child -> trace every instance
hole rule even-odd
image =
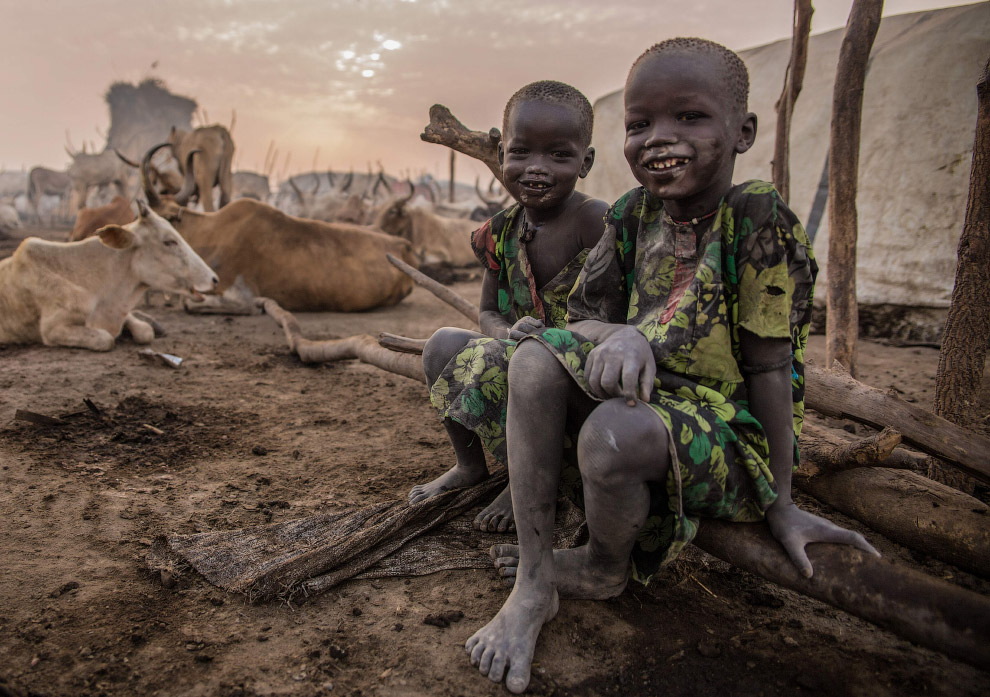
[[[487,270],[483,280],[480,322],[482,333],[450,328],[438,329],[424,350],[424,368],[431,387],[431,400],[440,412],[455,451],[456,465],[435,480],[412,488],[409,499],[413,504],[452,488],[472,485],[488,477],[484,447],[505,462],[506,366],[518,339],[547,327],[565,326],[566,300],[587,255],[601,237],[607,204],[573,190],[578,179],[587,176],[595,159],[591,142],[593,112],[590,103],[576,88],[554,81],[541,81],[527,85],[510,97],[503,114],[503,140],[497,149],[505,187],[518,203],[496,215],[472,235],[472,246]],[[514,527],[508,486],[495,501],[475,518],[475,528],[503,532]],[[480,365],[494,365],[491,371],[476,371]]]
[[[468,640],[465,647],[482,673],[519,693],[527,687],[537,634],[558,610],[558,596],[598,599],[619,595],[630,575],[644,582],[693,538],[700,515],[752,522],[765,517],[773,534],[807,577],[813,570],[803,548],[810,542],[843,542],[876,553],[862,537],[795,507],[789,492],[803,410],[803,365],[816,267],[805,231],[769,183],[755,182],[731,186],[735,155],[750,149],[756,134],[756,116],[747,112],[748,78],[743,62],[729,49],[701,39],[674,39],[653,46],[633,64],[625,88],[626,159],[641,187],[624,195],[609,210],[605,235],[589,256],[569,300],[567,330],[548,329],[520,340],[509,369],[508,465],[519,545],[493,548],[501,574],[515,581],[513,590],[497,616]],[[573,550],[551,550],[554,507],[562,467],[561,445],[566,435],[575,436],[590,542]]]

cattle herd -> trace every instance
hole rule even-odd
[[[401,181],[380,169],[377,174],[314,172],[290,177],[273,193],[267,175],[232,171],[234,144],[228,128],[215,124],[186,131],[172,128],[168,140],[149,149],[137,163],[111,147],[99,153],[67,151],[73,162],[65,173],[36,166],[27,173],[0,172],[0,237],[26,224],[74,223],[65,243],[27,237],[10,257],[0,261],[0,344],[29,342],[109,351],[125,327],[140,344],[152,341],[151,327],[132,312],[148,288],[187,296],[187,307],[208,306],[223,312],[223,292],[232,287],[275,300],[286,309],[298,311],[363,311],[397,303],[412,291],[412,280],[386,261],[386,253],[414,265],[467,266],[475,263],[469,232],[509,202],[490,190],[486,196],[478,185],[464,200],[443,202],[439,186],[429,176]]]

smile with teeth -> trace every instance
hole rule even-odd
[[[654,160],[646,163],[646,168],[655,171],[662,171],[679,165],[686,164],[690,161],[686,158],[673,157],[664,159]]]
[[[526,182],[522,182],[523,186],[528,188],[539,189],[545,189],[550,187],[550,183],[539,181],[528,181]]]

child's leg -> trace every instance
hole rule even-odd
[[[409,496],[409,503],[417,503],[454,488],[471,486],[485,479],[488,475],[483,446],[477,435],[447,417],[443,422],[456,456],[455,465],[441,476],[427,483],[413,487]],[[436,331],[426,344],[423,355],[424,371],[430,385],[434,383],[450,360],[470,341],[484,336],[476,332],[446,327]]]
[[[578,454],[590,540],[579,548],[554,551],[557,590],[561,596],[586,599],[605,599],[620,594],[628,581],[629,559],[634,542],[647,517],[650,501],[646,481],[663,481],[670,466],[667,431],[651,408],[641,403],[631,408],[621,399],[613,399],[600,404],[584,422],[578,440]],[[510,581],[516,578],[519,553],[515,545],[499,545],[492,548],[500,575]]]
[[[510,484],[520,545],[519,571],[516,584],[502,608],[493,620],[469,639],[465,646],[481,672],[497,683],[505,675],[506,686],[512,692],[522,692],[528,684],[535,643],[543,624],[555,615],[558,605],[552,553],[552,534],[567,412],[583,395],[560,364],[547,349],[535,341],[524,341],[517,348],[510,363],[507,435]]]

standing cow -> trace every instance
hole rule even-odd
[[[215,210],[213,199],[213,186],[220,186],[219,208],[230,202],[232,190],[232,166],[234,145],[228,129],[220,125],[199,127],[189,132],[172,127],[169,142],[173,153],[183,171],[185,182],[181,190],[175,194],[175,201],[185,207],[193,196],[197,194],[204,211],[211,212]],[[190,157],[195,152],[195,158]]]
[[[68,210],[70,194],[72,183],[69,173],[53,170],[43,167],[33,167],[28,174],[28,183],[27,196],[35,222],[41,223],[41,201],[45,195],[60,197],[59,210],[64,214]]]

